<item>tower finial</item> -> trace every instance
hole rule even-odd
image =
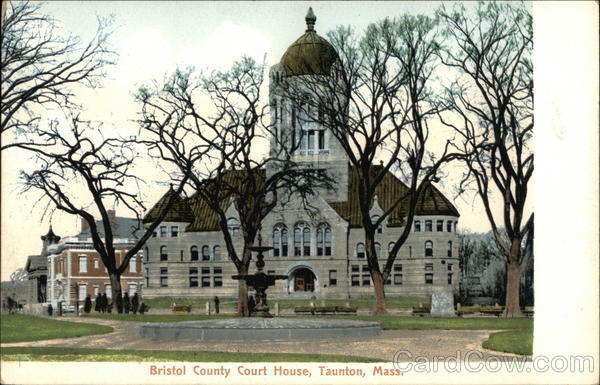
[[[306,32],[314,31],[314,26],[316,22],[317,19],[313,11],[312,7],[309,7],[309,9],[305,18],[305,19],[307,26]]]

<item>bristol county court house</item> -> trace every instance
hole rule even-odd
[[[293,105],[281,90],[283,78],[327,73],[327,67],[337,56],[333,47],[314,30],[315,16],[309,11],[306,31],[284,53],[280,62],[271,68],[269,77],[270,103],[275,113],[270,117],[280,133],[294,133],[302,140],[292,157],[302,167],[328,171],[336,181],[336,189],[320,191],[311,203],[319,213],[316,217],[307,213],[300,205],[288,204],[271,212],[262,223],[262,238],[274,249],[265,255],[267,273],[288,275],[288,279],[280,281],[268,293],[273,297],[353,298],[374,293],[365,255],[364,237],[358,207],[357,173],[349,164],[345,152],[330,132],[317,122],[303,125],[287,107]],[[176,203],[143,249],[144,297],[170,296],[187,297],[237,296],[237,282],[230,277],[238,273],[226,254],[225,242],[218,226],[217,217],[199,197],[183,198],[175,195]],[[419,197],[411,235],[400,250],[386,285],[386,295],[428,296],[435,290],[458,291],[459,276],[457,224],[459,213],[449,200],[434,186],[429,184]],[[394,242],[403,230],[403,205],[399,205],[376,232],[376,248],[382,266]],[[394,174],[388,173],[378,188],[371,210],[372,219],[380,215],[408,189]],[[239,238],[238,245],[241,251],[242,239],[235,204],[227,210],[229,228],[234,237]],[[156,218],[158,211],[175,192],[170,189],[145,216],[146,224]],[[256,267],[251,263],[249,272],[253,273]],[[272,138],[271,146],[278,145]],[[270,171],[260,170],[265,175]]]

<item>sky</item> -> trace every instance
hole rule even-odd
[[[117,65],[110,69],[101,89],[82,91],[79,96],[84,105],[86,117],[104,122],[108,130],[124,131],[134,129],[137,107],[132,97],[139,86],[154,79],[160,79],[177,67],[193,66],[199,69],[225,68],[244,54],[260,60],[264,58],[269,66],[278,63],[286,48],[304,33],[307,8],[312,6],[317,17],[316,31],[323,36],[331,29],[341,24],[354,26],[359,31],[369,24],[388,16],[399,16],[405,13],[419,13],[431,15],[440,3],[436,2],[198,2],[172,1],[100,2],[52,1],[43,6],[43,11],[55,18],[67,32],[81,37],[82,42],[89,41],[95,30],[97,17],[107,17],[112,15],[114,31],[110,39],[111,46],[119,55]],[[40,221],[43,205],[34,205],[40,195],[22,192],[17,180],[18,171],[28,159],[26,154],[13,151],[2,153],[2,280],[6,280],[16,268],[24,266],[27,256],[39,253],[41,246],[40,236],[47,232],[50,220],[46,218]],[[459,230],[485,233],[490,228],[476,199],[469,197],[453,201],[461,214]],[[63,236],[75,235],[79,228],[79,218],[57,213],[52,218],[54,233]],[[165,187],[147,186],[141,191],[145,201],[149,207],[162,195]],[[454,185],[446,180],[439,188],[453,200]],[[146,171],[151,175],[155,170],[149,166]],[[117,207],[117,214],[124,215]]]

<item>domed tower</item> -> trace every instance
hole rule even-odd
[[[348,166],[346,153],[332,134],[322,123],[324,114],[314,94],[314,88],[306,85],[316,76],[329,77],[332,68],[339,59],[336,50],[327,40],[317,34],[314,28],[317,18],[310,7],[305,18],[306,24],[306,32],[289,46],[278,63],[270,68],[270,95],[272,134],[270,142],[272,156],[278,154],[284,145],[292,154],[292,159],[302,167],[308,168],[327,173],[336,180],[336,191],[319,191],[319,196],[330,202],[347,201]]]

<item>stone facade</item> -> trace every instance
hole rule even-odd
[[[270,138],[271,154],[294,138],[302,141],[292,156],[301,167],[327,171],[336,181],[336,189],[319,191],[311,205],[316,215],[310,215],[297,200],[291,199],[271,212],[262,224],[262,238],[276,249],[265,254],[265,270],[270,273],[287,275],[289,279],[277,282],[274,288],[269,289],[269,297],[290,297],[347,298],[374,294],[362,245],[364,241],[363,231],[352,211],[352,194],[357,194],[351,183],[353,171],[341,146],[330,133],[316,122],[306,123],[282,89],[281,78],[306,75],[308,67],[289,60],[303,60],[302,54],[312,57],[330,56],[332,49],[325,40],[317,35],[313,28],[315,19],[307,18],[309,27],[304,35],[293,44],[283,57],[282,62],[270,69],[270,89],[271,117],[277,137]],[[182,212],[168,215],[144,249],[145,296],[201,297],[224,296],[234,297],[237,293],[237,282],[230,278],[237,273],[234,265],[227,257],[223,236],[217,227],[208,231],[186,231],[192,220]],[[420,199],[411,235],[400,250],[386,288],[386,295],[430,296],[433,291],[442,290],[457,293],[459,282],[458,240],[456,229],[459,214],[455,207],[431,184]],[[377,233],[381,264],[386,262],[390,243],[395,241],[403,231],[401,220],[391,220],[392,216]],[[384,205],[406,186],[390,173],[372,205],[371,217],[381,215]],[[234,229],[239,220],[233,206],[228,211],[230,229]],[[237,233],[238,249],[241,249],[241,237]],[[185,211],[179,203],[176,210]],[[255,272],[252,263],[249,272]],[[275,170],[266,169],[267,174]]]

